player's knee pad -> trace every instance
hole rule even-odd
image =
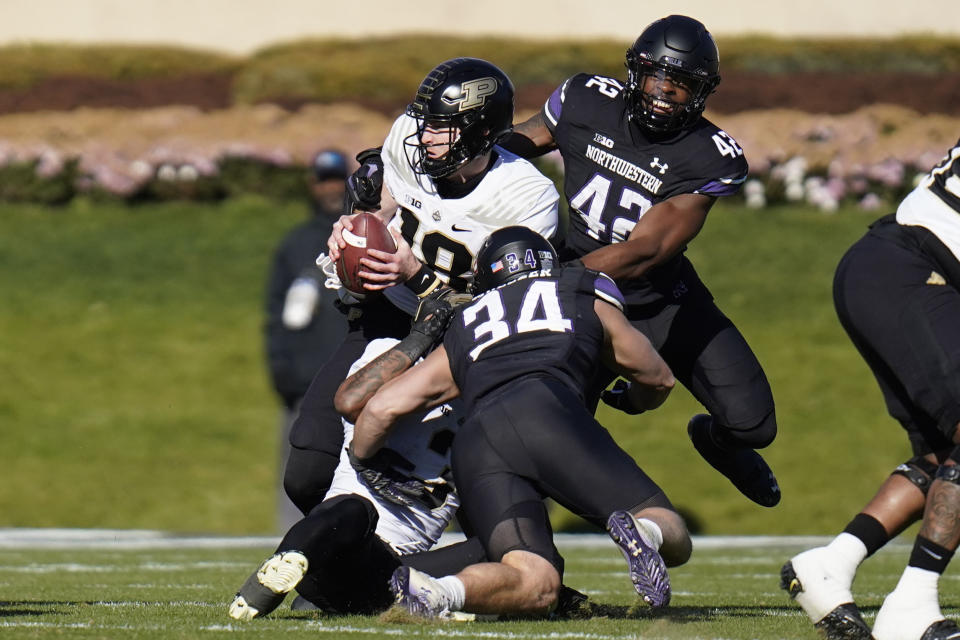
[[[938,465],[921,456],[916,456],[897,466],[891,475],[900,475],[906,478],[921,490],[925,496],[928,491],[931,483],[938,470]]]
[[[936,475],[936,479],[958,485],[960,485],[960,444],[951,451],[948,457],[949,460],[955,463],[954,465],[941,465],[937,470]]]
[[[744,448],[761,449],[772,443],[777,433],[777,425],[775,411],[772,409],[759,420],[751,424],[734,427],[730,427],[718,422],[714,416],[714,432],[719,442],[729,446]]]

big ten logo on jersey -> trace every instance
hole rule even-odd
[[[739,145],[730,135],[720,129],[719,131],[711,137],[721,155],[730,157],[734,159],[743,155],[743,150]]]
[[[585,87],[595,87],[602,95],[612,98],[616,98],[623,89],[623,84],[612,78],[603,76],[595,75],[585,83]]]
[[[409,194],[405,194],[404,199],[405,203],[410,206],[418,209],[422,209],[422,202]]]
[[[521,280],[517,281],[527,284],[518,310],[513,311],[514,318],[508,318],[503,293],[500,288],[490,290],[465,309],[462,316],[465,328],[475,324],[473,329],[474,341],[478,342],[469,353],[470,358],[475,361],[484,350],[496,343],[515,335],[538,331],[561,332],[573,332],[573,324],[571,319],[564,317],[558,294],[557,280],[539,279]],[[478,323],[485,315],[486,319]]]
[[[458,291],[464,291],[468,284],[466,279],[462,276],[471,270],[473,255],[467,246],[445,234],[438,228],[431,228],[428,220],[422,221],[411,209],[400,207],[400,217],[401,221],[400,232],[403,237],[410,245],[415,255],[436,273],[445,282]],[[434,212],[434,222],[440,222],[439,212]]]
[[[594,134],[593,141],[607,148],[614,148],[614,141],[606,136],[596,131]]]
[[[458,111],[463,111],[482,106],[485,102],[487,97],[496,93],[498,87],[497,80],[492,77],[486,77],[463,82],[460,87],[461,95],[455,98],[451,98],[446,95],[442,95],[443,102],[452,105],[458,104]]]

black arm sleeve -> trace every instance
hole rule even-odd
[[[538,157],[547,153],[550,149],[537,147],[531,139],[520,133],[513,131],[503,142],[499,143],[499,146],[523,158],[530,159],[528,158]]]

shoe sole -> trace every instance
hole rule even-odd
[[[702,436],[698,433],[703,430],[698,424],[703,421],[698,420],[700,414],[689,421],[688,426],[688,436],[701,457],[717,471],[723,475],[746,497],[755,503],[766,508],[771,508],[779,504],[782,496],[775,476],[769,466],[760,454],[752,450],[745,450],[740,452],[741,454],[752,455],[754,459],[751,466],[765,469],[767,484],[764,491],[757,492],[753,486],[746,485],[741,487],[723,468],[725,465],[719,462],[714,462],[707,447],[698,445],[698,440],[709,440],[709,434]]]
[[[620,549],[629,566],[631,579],[637,592],[644,601],[652,607],[663,607],[670,603],[671,593],[669,578],[665,564],[658,552],[644,542],[639,534],[632,516],[624,511],[617,511],[610,516],[607,523],[607,532]]]
[[[815,629],[828,640],[872,640],[870,628],[863,619],[855,603],[846,603],[836,607],[821,619],[814,624]],[[803,592],[804,588],[793,567],[792,562],[788,561],[781,569],[780,589],[786,590],[791,599],[795,600],[797,595]]]

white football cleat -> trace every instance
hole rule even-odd
[[[289,551],[272,555],[247,580],[236,595],[229,608],[229,615],[236,620],[249,620],[267,615],[279,606],[287,594],[300,583],[308,569],[308,560],[301,552]]]
[[[851,590],[852,577],[841,574],[830,560],[829,553],[825,547],[818,547],[801,553],[794,557],[781,568],[781,586],[801,607],[820,632],[829,640],[870,640],[871,634],[856,605]]]

